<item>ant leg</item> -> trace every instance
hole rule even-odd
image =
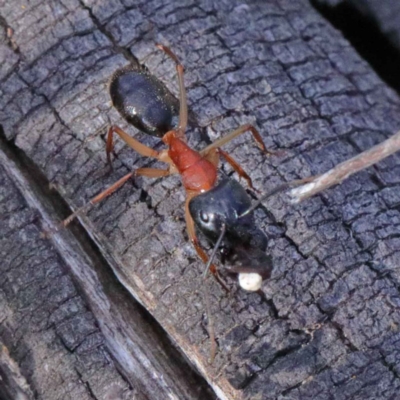
[[[250,177],[236,161],[226,152],[219,148],[211,148],[208,152],[203,155],[203,158],[207,160],[212,163],[216,167],[218,167],[219,161],[219,155],[223,156],[223,157],[231,166],[238,174],[242,178],[243,178],[247,181],[248,185],[251,189],[256,190],[253,186],[252,181]]]
[[[257,190],[253,187],[251,178],[249,176],[237,162],[226,152],[219,148],[211,148],[207,153],[203,155],[203,158],[207,160],[212,163],[216,167],[218,167],[219,161],[219,155],[223,156],[224,158],[232,167],[238,174],[240,177],[245,179],[252,190]]]
[[[165,177],[172,173],[169,169],[165,170],[158,169],[152,168],[140,168],[127,174],[120,179],[105,190],[93,198],[86,204],[79,208],[72,214],[64,220],[62,221],[61,226],[65,227],[73,221],[76,217],[85,213],[93,206],[112,194],[125,184],[131,177],[142,176],[153,178]]]
[[[154,158],[160,161],[166,162],[170,164],[172,163],[167,155],[163,152],[159,152],[141,143],[137,140],[127,134],[127,133],[117,126],[110,126],[108,131],[107,138],[106,150],[108,163],[111,165],[111,153],[113,149],[113,135],[114,133],[118,134],[121,138],[126,143],[139,154],[145,157]]]
[[[244,133],[248,131],[252,133],[254,139],[259,148],[264,152],[270,154],[275,154],[268,150],[267,150],[261,136],[254,126],[250,124],[246,124],[241,126],[232,132],[222,138],[218,139],[202,150],[200,152],[201,156],[207,154],[211,149],[215,149],[221,147],[225,144]]]
[[[215,157],[213,153],[217,152],[219,154],[224,157],[224,158],[238,174],[240,177],[245,179],[251,189],[254,189],[251,178],[244,170],[227,152],[223,151],[220,147],[237,137],[246,132],[249,131],[251,132],[258,146],[263,152],[273,154],[267,150],[259,132],[250,124],[246,124],[241,126],[229,134],[215,141],[204,149],[199,152],[204,158],[208,159],[212,162]]]
[[[179,124],[177,130],[181,139],[184,135],[187,125],[188,117],[187,103],[186,90],[184,84],[184,68],[175,54],[171,50],[169,47],[161,45],[162,44],[157,44],[156,47],[163,51],[175,62],[178,78],[180,96],[179,94],[180,105],[179,120]]]
[[[187,199],[185,206],[185,216],[187,228],[189,239],[193,245],[198,255],[206,265],[207,261],[208,263],[208,256],[205,252],[200,245],[197,237],[195,233],[194,221],[193,220],[190,214],[188,206],[189,202]],[[210,271],[214,274],[216,274],[217,270],[214,264],[213,264],[211,265],[210,266]]]
[[[209,259],[207,255],[201,247],[197,238],[195,231],[194,222],[190,214],[189,207],[189,203],[193,195],[189,194],[186,200],[185,205],[185,216],[187,227],[188,234],[189,238],[193,245],[197,253],[204,263],[207,264]],[[208,321],[208,331],[210,339],[210,362],[212,363],[216,355],[217,347],[215,336],[214,323],[212,316],[208,289],[206,281],[204,283],[203,289],[206,308],[206,313]],[[229,290],[224,283],[220,278],[218,274],[217,269],[214,264],[211,264],[209,268],[218,282],[227,293]]]
[[[192,197],[189,195],[185,203],[185,217],[189,239],[193,245],[198,255],[206,265],[208,263],[209,257],[202,248],[197,237],[195,233],[195,229],[194,222],[190,214],[189,207],[189,203]],[[210,265],[210,270],[220,285],[228,292],[230,291],[219,276],[216,266],[213,264]]]
[[[238,162],[237,162],[226,152],[221,149],[217,149],[219,154],[227,161],[240,177],[245,179],[247,181],[248,185],[251,189],[256,190],[253,186],[252,181],[250,177],[243,169]]]
[[[249,176],[237,162],[226,152],[219,148],[211,148],[207,153],[203,155],[203,158],[207,160],[213,164],[217,169],[219,162],[219,156],[221,155],[232,167],[236,171],[240,177],[245,179],[251,189],[256,190],[253,186],[251,178]]]

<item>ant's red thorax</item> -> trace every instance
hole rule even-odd
[[[217,176],[217,171],[215,166],[209,161],[203,158],[200,153],[190,148],[185,142],[178,138],[175,131],[170,131],[162,137],[163,142],[169,146],[168,156],[169,155],[182,177],[182,181],[184,186],[187,191],[202,192],[210,190],[215,184]]]

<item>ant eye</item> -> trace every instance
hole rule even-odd
[[[209,215],[207,213],[203,212],[201,212],[200,215],[201,220],[206,223],[208,223],[210,220]]]

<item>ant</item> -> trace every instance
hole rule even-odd
[[[108,188],[93,198],[85,205],[77,210],[61,223],[65,228],[75,217],[113,193],[132,177],[141,176],[155,178],[165,177],[174,174],[180,174],[186,191],[185,218],[189,238],[199,256],[206,265],[204,276],[211,271],[223,288],[228,291],[224,283],[220,280],[217,269],[213,263],[216,253],[220,250],[222,261],[230,266],[224,268],[230,273],[238,274],[239,286],[248,291],[259,291],[263,280],[270,278],[273,267],[271,257],[266,254],[267,239],[263,232],[256,227],[252,212],[268,197],[306,181],[301,180],[281,185],[262,197],[253,205],[245,189],[236,180],[224,178],[217,184],[217,171],[220,156],[225,159],[239,176],[247,181],[249,187],[254,190],[251,179],[238,163],[220,147],[246,132],[250,132],[261,151],[272,154],[266,148],[258,131],[250,124],[242,125],[229,134],[215,141],[200,151],[196,151],[188,146],[185,135],[188,119],[186,92],[184,84],[184,69],[177,57],[167,46],[157,45],[159,49],[165,52],[176,64],[179,87],[179,114],[176,129],[175,124],[177,108],[175,100],[162,83],[152,76],[144,66],[140,68],[128,66],[116,71],[111,78],[109,88],[112,104],[126,121],[143,132],[159,138],[167,145],[167,149],[158,151],[141,143],[114,124],[108,129],[106,145],[107,160],[111,167],[111,154],[113,150],[113,138],[115,133],[140,155],[169,164],[167,169],[139,168],[128,173]],[[216,343],[207,289],[204,284],[206,306],[211,344],[211,363],[215,356]],[[204,251],[196,235],[195,226],[215,246],[210,257]]]
[[[260,276],[268,277],[272,268],[270,258],[260,256],[266,246],[265,242],[252,243],[252,233],[250,229],[254,222],[250,216],[237,218],[242,211],[249,215],[250,201],[244,189],[236,182],[232,180],[224,181],[217,185],[217,171],[220,155],[224,158],[238,174],[248,182],[249,187],[253,188],[251,179],[238,163],[220,147],[247,131],[251,132],[258,147],[265,153],[269,153],[258,131],[250,124],[242,125],[229,134],[215,141],[199,152],[188,146],[185,135],[188,119],[186,92],[184,81],[184,68],[177,57],[168,47],[158,44],[158,48],[166,53],[176,65],[179,87],[179,118],[177,128],[173,126],[175,109],[173,98],[162,84],[144,68],[125,67],[115,72],[110,81],[109,90],[113,105],[126,121],[147,134],[160,138],[169,148],[158,151],[141,143],[117,126],[112,126],[108,129],[106,148],[107,160],[111,166],[111,153],[113,149],[113,137],[115,133],[132,148],[142,156],[156,159],[169,165],[167,169],[139,168],[128,173],[104,191],[96,196],[62,222],[63,226],[68,225],[75,217],[113,193],[132,177],[142,176],[154,178],[164,177],[179,173],[186,191],[185,218],[189,238],[199,256],[221,284],[225,287],[219,278],[216,267],[212,262],[220,243],[214,249],[213,255],[210,259],[201,246],[195,232],[195,222],[200,229],[213,241],[221,226],[216,226],[210,231],[206,229],[204,216],[209,215],[212,220],[212,212],[222,204],[210,202],[209,196],[228,201],[225,208],[218,211],[228,214],[242,202],[246,206],[241,206],[235,220],[225,218],[223,233],[227,235],[222,247],[225,260],[238,264],[230,270],[239,273],[263,269]],[[255,260],[260,264],[265,260],[265,266],[255,267],[238,266],[247,261],[254,265]],[[252,259],[248,252],[257,253],[256,260]],[[236,198],[238,203],[231,202]],[[206,212],[207,207],[212,207]]]

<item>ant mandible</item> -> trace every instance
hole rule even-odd
[[[141,143],[117,126],[111,126],[108,131],[106,148],[107,160],[111,165],[111,153],[113,149],[113,135],[116,134],[140,155],[159,160],[169,165],[167,169],[139,168],[127,174],[75,212],[63,222],[64,227],[70,223],[75,217],[114,192],[132,177],[142,176],[154,178],[165,177],[177,173],[181,175],[183,185],[186,191],[185,214],[188,235],[198,255],[218,279],[217,269],[212,263],[215,253],[210,259],[202,248],[196,235],[194,219],[200,230],[207,235],[207,228],[203,225],[209,216],[212,220],[216,210],[210,197],[201,197],[208,193],[227,199],[227,208],[218,210],[224,213],[224,229],[219,225],[214,226],[214,232],[207,236],[215,245],[214,254],[226,232],[226,241],[222,247],[226,258],[234,263],[239,260],[239,264],[260,264],[260,260],[266,264],[261,276],[268,277],[272,268],[271,262],[259,254],[266,248],[264,244],[255,245],[251,243],[252,234],[249,228],[253,222],[245,218],[241,224],[238,217],[241,212],[248,215],[250,207],[250,200],[244,200],[247,194],[241,186],[230,181],[216,185],[219,156],[223,157],[241,177],[247,181],[249,186],[253,188],[251,179],[234,159],[220,147],[247,131],[251,132],[259,148],[264,152],[268,152],[258,131],[250,124],[243,125],[227,135],[215,141],[199,152],[188,146],[185,135],[188,119],[186,92],[184,84],[184,69],[177,57],[168,47],[157,44],[158,48],[166,53],[176,64],[179,87],[179,124],[174,130],[172,125],[174,110],[171,100],[171,96],[160,82],[150,75],[145,68],[133,68],[129,66],[116,71],[111,79],[109,90],[113,105],[125,120],[147,134],[160,138],[169,148],[158,151]],[[259,267],[249,268],[232,269],[232,273],[251,272]],[[229,189],[239,199],[239,203],[232,203]],[[230,220],[227,216],[232,209],[236,214],[235,220]],[[249,249],[257,254],[253,260],[246,254]],[[241,201],[245,201],[245,206],[240,207],[240,213],[235,209]],[[246,290],[258,290],[260,285],[252,288],[245,286]],[[246,244],[245,248],[239,243],[244,240]],[[211,206],[207,212],[206,203]]]

